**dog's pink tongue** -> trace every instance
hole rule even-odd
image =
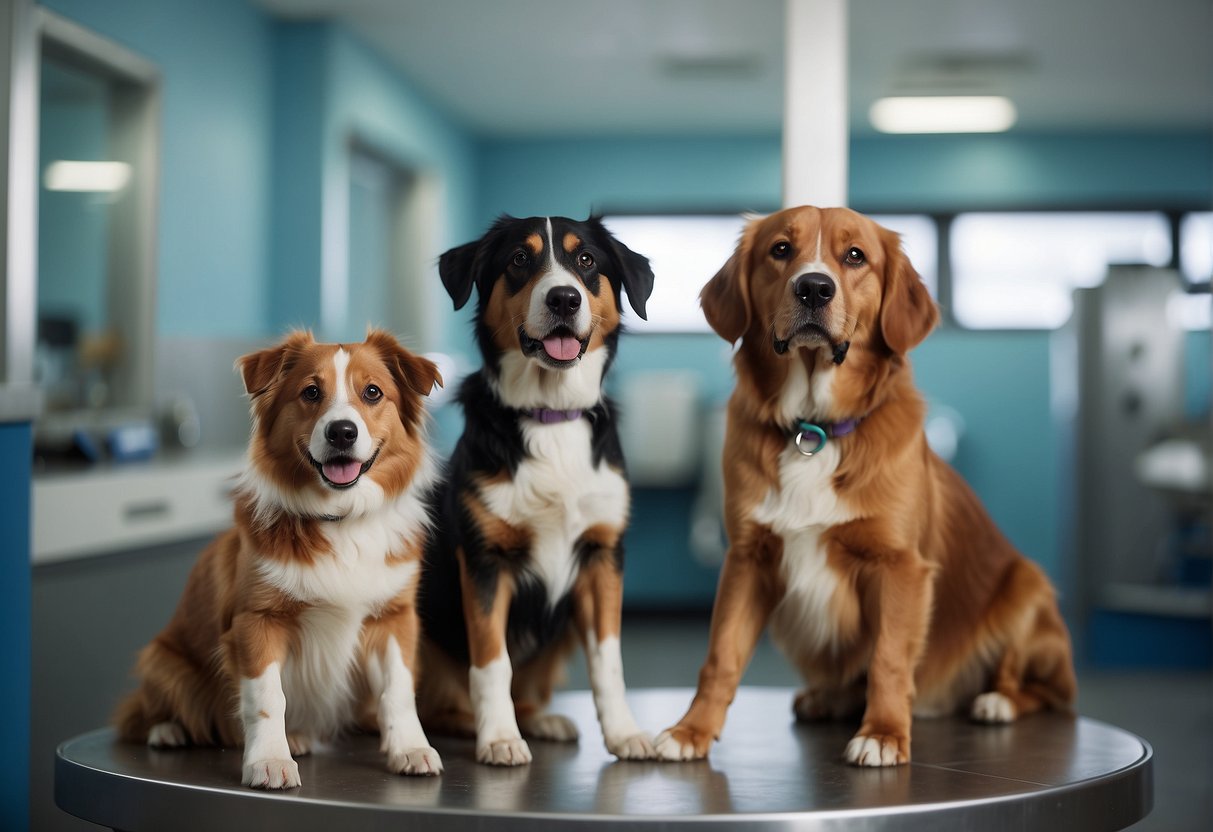
[[[331,482],[338,485],[345,485],[353,482],[361,473],[361,464],[354,461],[347,462],[328,462],[323,465],[324,476]]]
[[[543,340],[543,346],[548,355],[555,360],[566,361],[577,358],[580,352],[580,344],[577,339],[567,336],[551,336]]]

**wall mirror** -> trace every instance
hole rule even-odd
[[[45,414],[36,427],[36,442],[44,450],[59,450],[81,444],[103,446],[110,431],[125,424],[147,423],[152,407],[152,358],[155,281],[154,247],[158,125],[158,73],[153,65],[123,48],[53,14],[39,12],[37,333],[35,376],[45,399]]]

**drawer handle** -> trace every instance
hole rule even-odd
[[[152,520],[164,517],[170,513],[171,507],[167,501],[148,502],[129,504],[124,508],[125,520],[137,522]]]

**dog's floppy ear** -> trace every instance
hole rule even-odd
[[[401,420],[407,425],[415,424],[421,411],[419,400],[407,393],[412,393],[427,396],[431,394],[435,385],[443,386],[443,379],[435,363],[404,348],[388,331],[372,327],[367,332],[366,343],[377,350],[388,367],[397,386],[402,391],[401,402]]]
[[[602,223],[601,217],[591,216],[587,223],[597,229],[605,240],[613,261],[612,265],[619,278],[632,308],[641,319],[647,320],[646,303],[652,292],[654,281],[654,275],[648,258],[633,251],[611,234]]]
[[[243,356],[236,361],[235,369],[241,374],[247,396],[255,399],[265,394],[277,379],[291,365],[291,359],[301,348],[315,343],[311,331],[293,331],[281,343],[269,348]]]
[[[481,241],[477,240],[448,250],[439,257],[439,271],[443,284],[454,303],[454,307],[457,311],[464,306],[470,297],[473,286],[476,282],[475,266]]]
[[[886,255],[885,282],[879,318],[880,332],[887,346],[893,353],[904,354],[924,340],[939,321],[939,312],[925,285],[902,249],[900,236],[883,228],[881,236]]]
[[[484,286],[490,269],[493,250],[504,228],[515,219],[503,213],[481,239],[450,249],[439,257],[439,271],[443,284],[454,303],[455,311],[460,309],[468,302],[474,285]]]
[[[750,254],[760,219],[754,219],[748,223],[733,253],[717,273],[701,290],[700,301],[706,320],[715,332],[731,343],[735,343],[749,328],[752,314],[749,287],[750,280],[749,269]]]
[[[421,395],[428,396],[432,393],[434,386],[444,387],[444,382],[436,364],[430,360],[416,354],[401,345],[388,331],[371,326],[367,332],[366,343],[376,348],[393,374],[394,380],[401,386]]]
[[[631,307],[641,319],[647,320],[646,303],[652,292],[655,278],[648,258],[633,251],[613,237],[609,237],[614,256],[619,262],[621,279]]]

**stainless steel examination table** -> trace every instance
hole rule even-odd
[[[958,717],[915,721],[912,765],[885,769],[862,769],[843,764],[840,755],[856,724],[797,725],[791,719],[792,690],[743,687],[729,713],[725,731],[706,762],[617,762],[604,749],[588,692],[560,693],[551,708],[574,719],[583,734],[579,744],[532,742],[532,765],[504,770],[475,764],[473,741],[430,736],[446,767],[440,778],[408,778],[387,773],[375,737],[356,736],[299,760],[303,787],[283,793],[258,792],[240,786],[240,750],[196,749],[161,751],[116,743],[110,730],[99,730],[66,742],[57,751],[55,793],[58,807],[82,818],[120,830],[293,830],[496,830],[633,829],[794,830],[1064,830],[1120,830],[1145,816],[1152,806],[1152,750],[1133,734],[1095,721],[1054,714],[1038,715],[1009,726],[973,725]],[[689,690],[633,690],[629,697],[640,725],[656,732],[679,718],[692,697]]]

